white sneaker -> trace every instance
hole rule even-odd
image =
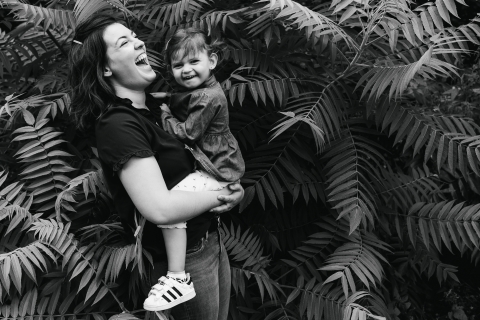
[[[196,295],[193,284],[189,274],[187,272],[185,280],[180,280],[173,278],[162,276],[159,280],[159,282],[152,287],[147,298],[144,302],[143,306],[145,310],[152,311],[160,311],[169,309],[179,304],[194,298]]]

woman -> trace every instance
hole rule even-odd
[[[138,211],[147,221],[142,231],[142,245],[153,254],[155,263],[152,278],[165,272],[165,249],[160,229],[156,225],[172,224],[188,220],[186,268],[194,280],[197,297],[172,309],[175,319],[227,319],[230,290],[230,270],[227,256],[217,231],[217,223],[213,215],[229,210],[243,199],[243,188],[238,184],[230,185],[228,189],[217,191],[197,192],[175,191],[169,190],[194,170],[194,159],[188,149],[158,126],[161,111],[155,100],[143,91],[156,77],[146,58],[144,43],[130,30],[109,15],[96,15],[77,25],[70,55],[70,81],[72,88],[72,113],[79,127],[84,128],[94,122],[99,156],[105,176],[125,230],[133,237],[139,233],[134,212]]]

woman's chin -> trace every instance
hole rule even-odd
[[[142,78],[150,82],[154,81],[157,75],[156,74],[150,65],[143,65],[137,67]]]
[[[139,65],[136,65],[138,69],[146,71],[153,70],[151,66],[148,64],[143,64]]]

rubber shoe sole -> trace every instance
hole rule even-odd
[[[169,309],[189,300],[190,300],[196,296],[196,292],[194,291],[180,297],[174,301],[162,306],[151,306],[144,304],[143,306],[145,310],[150,311],[161,311]]]

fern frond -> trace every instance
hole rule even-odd
[[[424,161],[434,160],[438,172],[442,169],[447,170],[454,174],[459,170],[459,175],[463,176],[473,189],[476,189],[474,180],[471,176],[470,173],[480,176],[479,162],[480,150],[478,146],[479,137],[478,134],[480,131],[477,125],[471,121],[471,119],[454,116],[437,116],[417,113],[397,103],[392,104],[384,103],[376,116],[377,127],[379,126],[383,132],[389,126],[389,135],[396,133],[394,144],[401,141],[404,142],[404,150],[413,146],[413,155],[422,152]]]
[[[27,198],[27,193],[24,189],[25,184],[18,181],[12,183],[0,191],[0,210],[10,205],[18,205],[24,207],[28,209],[32,202],[31,196]]]
[[[258,108],[251,108],[246,106],[240,110],[236,109],[230,110],[230,128],[236,139],[237,139],[243,150],[254,148],[267,138],[267,133],[264,132],[263,128],[271,126],[272,120],[275,121],[278,113],[275,109],[266,107],[265,110]]]
[[[69,157],[73,155],[58,149],[57,145],[66,141],[57,138],[63,132],[56,132],[54,128],[45,126],[50,120],[47,118],[40,119],[47,113],[39,113],[36,120],[27,109],[21,109],[27,125],[16,130],[11,134],[17,135],[11,142],[22,141],[23,146],[16,152],[15,156],[19,159],[21,163],[27,163],[22,167],[21,180],[25,181],[27,190],[31,190],[34,197],[32,204],[43,204],[38,210],[43,211],[53,208],[55,204],[54,200],[57,196],[64,185],[71,180],[63,173],[75,170],[60,158],[65,157]]]
[[[409,261],[411,264],[415,264],[419,274],[426,274],[428,278],[429,278],[435,275],[440,285],[445,281],[445,282],[450,279],[460,282],[456,275],[458,268],[455,266],[450,264],[442,263],[439,258],[437,252],[432,252],[432,250],[427,250],[424,248],[418,248],[414,252]]]
[[[1,284],[3,288],[0,291],[4,291],[8,293],[12,283],[18,292],[18,293],[22,293],[22,275],[26,274],[30,280],[35,283],[37,282],[37,278],[35,270],[37,268],[41,271],[47,271],[47,263],[44,257],[45,254],[49,256],[55,263],[56,259],[52,251],[51,251],[44,245],[41,242],[37,241],[9,252],[5,253],[0,253],[0,264],[2,272],[0,274]]]
[[[258,10],[252,10],[251,16],[261,14],[253,21],[248,25],[249,32],[252,36],[256,35],[268,28],[273,28],[272,21],[279,20],[300,31],[304,31],[307,39],[311,37],[319,38],[323,35],[327,35],[331,36],[331,41],[336,42],[340,39],[344,40],[349,47],[356,44],[337,24],[327,17],[304,6],[292,0],[263,0],[258,3],[263,3],[268,2],[265,6]],[[268,33],[273,34],[272,29]],[[247,11],[246,15],[250,14]]]
[[[75,212],[75,209],[71,206],[70,202],[76,203],[78,201],[74,197],[77,193],[77,189],[82,188],[84,199],[88,199],[88,196],[91,191],[96,198],[97,192],[101,192],[107,195],[109,195],[103,176],[103,173],[101,169],[100,170],[88,172],[75,178],[71,180],[65,185],[64,190],[59,193],[56,199],[55,204],[55,211],[57,216],[57,220],[60,221],[60,217],[63,210]]]
[[[49,29],[50,27],[55,29],[62,33],[66,33],[70,30],[75,29],[76,21],[72,11],[59,9],[47,8],[23,3],[17,0],[3,0],[16,16],[19,19],[25,20],[28,23],[33,23],[35,27],[41,24],[45,30]]]
[[[42,243],[54,249],[63,256],[62,263],[62,269],[67,268],[67,274],[71,274],[70,279],[71,280],[78,276],[82,275],[77,293],[88,285],[87,296],[87,300],[95,294],[94,304],[101,300],[109,290],[105,283],[101,278],[100,273],[97,273],[94,267],[92,259],[96,253],[100,254],[103,250],[96,252],[96,248],[93,243],[89,245],[80,247],[78,241],[74,238],[73,234],[69,233],[70,223],[65,225],[60,222],[58,223],[54,220],[46,220],[42,219],[33,223],[30,229],[34,233],[36,238]],[[98,264],[96,263],[98,269]]]
[[[301,192],[306,202],[308,202],[311,195],[316,202],[322,193],[322,187],[315,182],[321,181],[315,171],[309,175],[305,174],[299,160],[314,163],[314,157],[312,153],[308,152],[308,148],[303,148],[304,143],[293,135],[289,137],[286,136],[276,140],[275,142],[261,145],[255,149],[255,157],[246,160],[246,172],[241,182],[248,184],[254,184],[245,188],[245,196],[240,207],[244,208],[253,200],[255,193],[263,208],[266,203],[267,197],[276,208],[277,206],[277,200],[283,208],[284,204],[283,188],[281,186],[281,182],[292,195],[295,202]]]
[[[353,320],[364,319],[368,316],[375,319],[385,319],[384,317],[376,316],[372,314],[369,310],[355,302],[365,298],[370,295],[364,291],[359,291],[346,298],[341,294],[341,289],[337,287],[336,288],[329,284],[316,283],[314,278],[305,284],[301,278],[296,287],[289,296],[287,300],[287,304],[296,299],[301,293],[301,297],[299,306],[300,316],[306,316],[307,320],[314,319],[338,319]],[[384,305],[383,301],[378,302]],[[374,297],[378,301],[378,297]]]
[[[377,249],[388,251],[387,244],[370,235],[368,238],[364,236],[358,236],[350,237],[349,241],[336,249],[334,253],[329,256],[321,270],[326,271],[335,271],[335,273],[329,276],[324,283],[328,283],[340,279],[345,297],[349,297],[349,291],[353,294],[357,292],[357,285],[354,277],[360,280],[363,285],[370,290],[370,285],[376,286],[377,283],[381,283],[384,273],[381,261],[388,261]]]
[[[4,236],[14,229],[21,226],[21,229],[24,230],[28,228],[34,221],[36,221],[41,214],[36,214],[34,215],[29,212],[27,208],[24,208],[18,205],[13,204],[0,209],[0,221],[7,219],[11,220],[8,226],[8,229],[5,231]]]
[[[146,25],[152,29],[152,32],[146,36],[146,40],[150,43],[156,43],[161,42],[168,38],[179,29],[193,27],[205,30],[205,32],[213,38],[217,38],[221,36],[221,31],[225,32],[234,25],[242,23],[241,13],[246,9],[228,10],[226,11],[211,9],[202,13],[190,10],[183,14],[183,18],[177,22],[178,21],[168,21],[172,23],[170,26],[163,26],[161,29],[159,25],[162,21],[163,25],[169,19],[162,20],[156,17],[154,23],[152,18]],[[155,15],[159,10],[152,10],[144,12],[147,15]],[[165,14],[166,10],[161,9],[159,14]],[[162,8],[170,5],[172,4],[162,4]],[[192,1],[187,2],[192,3]]]
[[[11,85],[16,84],[18,88],[15,92],[22,92],[22,85],[29,86],[22,81],[31,78],[38,78],[42,73],[41,68],[49,69],[52,60],[57,58],[61,55],[57,46],[61,42],[65,42],[73,31],[69,29],[66,33],[61,33],[55,29],[46,30],[41,26],[32,29],[33,23],[26,22],[19,25],[17,29],[7,35],[4,39],[0,39],[0,60],[2,63],[0,69],[0,79],[11,80],[7,84]],[[44,34],[47,30],[49,33],[48,37]],[[55,38],[56,43],[50,38]]]
[[[299,124],[306,124],[311,130],[312,135],[315,140],[317,151],[323,150],[323,146],[325,139],[328,143],[340,130],[340,122],[342,121],[344,104],[342,102],[344,98],[336,89],[329,88],[328,83],[321,92],[309,92],[301,93],[298,98],[289,97],[287,105],[286,112],[281,112],[284,116],[278,125],[273,129],[272,140],[294,125]]]
[[[222,240],[229,255],[234,266],[232,266],[232,285],[236,292],[245,295],[245,286],[244,275],[248,280],[253,275],[258,285],[262,299],[263,301],[265,288],[271,299],[278,300],[278,291],[282,292],[277,282],[271,279],[265,269],[268,265],[270,261],[269,257],[263,256],[263,247],[259,238],[247,230],[242,233],[239,225],[235,231],[233,224],[229,228],[223,223],[221,229],[222,235]],[[240,266],[236,267],[234,262],[239,263],[244,263]]]
[[[320,228],[318,224],[322,221],[322,217],[318,214],[324,209],[322,204],[318,202],[311,202],[307,203],[300,201],[293,206],[288,205],[271,212],[268,212],[264,215],[258,215],[254,210],[254,215],[259,218],[252,221],[252,227],[259,235],[265,243],[271,245],[268,249],[271,249],[272,254],[275,255],[276,249],[287,252],[295,249],[308,239],[308,235],[318,232]],[[308,279],[310,277],[304,276]]]
[[[452,201],[443,201],[436,203],[430,203],[420,202],[415,204],[409,209],[408,213],[394,213],[395,217],[395,223],[399,225],[406,223],[409,238],[414,247],[417,243],[417,238],[420,238],[428,249],[432,241],[437,249],[441,253],[442,243],[451,251],[452,249],[451,243],[453,242],[458,249],[463,252],[466,246],[472,250],[479,247],[480,243],[480,226],[479,222],[480,216],[480,204],[470,205],[466,205],[463,203],[458,203],[454,200]]]
[[[297,273],[309,281],[312,277],[316,278],[319,282],[323,281],[323,277],[318,271],[322,266],[327,257],[334,252],[335,248],[341,243],[345,241],[345,237],[348,233],[348,225],[341,220],[336,221],[330,217],[324,217],[321,222],[315,224],[323,231],[320,231],[310,235],[307,241],[306,240],[302,245],[288,252],[297,262],[284,259],[282,261],[286,263],[290,266],[296,269]]]
[[[402,211],[406,211],[417,202],[434,200],[436,194],[440,194],[440,189],[444,183],[440,180],[438,175],[429,172],[428,167],[425,166],[426,172],[419,168],[412,168],[411,173],[408,175],[397,172],[392,172],[385,170],[381,170],[382,174],[384,178],[381,184],[376,187],[376,195],[382,199],[384,205]]]
[[[152,2],[148,2],[144,8],[137,14],[140,19],[146,19],[146,23],[153,23],[153,26],[156,30],[160,24],[163,28],[181,24],[185,19],[192,20],[197,16],[198,17],[203,10],[203,6],[210,4],[211,0],[196,1],[194,0],[182,0],[171,3],[162,2],[158,3]]]
[[[308,55],[297,52],[297,47],[306,45],[303,40],[293,37],[285,37],[280,43],[272,43],[267,49],[260,41],[256,39],[249,41],[241,38],[239,41],[232,39],[228,39],[232,45],[228,47],[225,53],[225,60],[231,60],[237,64],[241,65],[241,68],[253,68],[258,70],[261,75],[268,77],[272,73],[277,74],[284,78],[297,78],[301,75],[310,76],[306,71],[299,67],[299,63],[309,63],[309,59]]]
[[[374,180],[381,184],[382,178],[378,168],[382,168],[387,161],[380,152],[383,148],[372,140],[358,134],[357,131],[366,133],[368,130],[354,126],[349,126],[342,135],[342,137],[333,143],[330,149],[325,153],[324,158],[329,160],[324,168],[328,179],[327,181],[328,199],[332,204],[334,209],[339,211],[338,219],[346,217],[350,224],[350,233],[354,232],[361,224],[366,227],[368,224],[367,219],[373,226],[377,213],[376,196],[371,181]]]
[[[273,104],[276,105],[277,99],[280,107],[285,97],[291,96],[298,99],[299,91],[297,84],[298,80],[295,78],[283,78],[272,73],[268,74],[264,73],[260,74],[248,75],[243,76],[232,73],[229,78],[222,83],[222,86],[228,93],[232,106],[237,98],[241,106],[245,98],[245,94],[247,91],[247,87],[257,106],[260,99],[265,106],[267,103],[267,96]],[[232,84],[232,79],[243,81],[239,83]]]
[[[92,15],[99,12],[107,10],[118,10],[123,12],[129,16],[135,17],[135,14],[131,11],[119,0],[76,0],[74,8],[74,14],[77,23],[80,23],[87,18]]]
[[[432,57],[432,55],[435,51],[433,46],[427,50],[419,60],[410,64],[404,66],[402,65],[398,66],[392,65],[390,61],[385,61],[391,65],[383,66],[375,66],[362,77],[357,84],[356,88],[360,87],[366,80],[366,83],[362,93],[362,98],[370,90],[369,99],[373,98],[378,99],[386,89],[390,85],[389,96],[390,100],[394,95],[397,99],[407,87],[412,79],[417,73],[426,78],[432,78],[439,75],[450,76],[452,72],[457,73],[452,65]]]

